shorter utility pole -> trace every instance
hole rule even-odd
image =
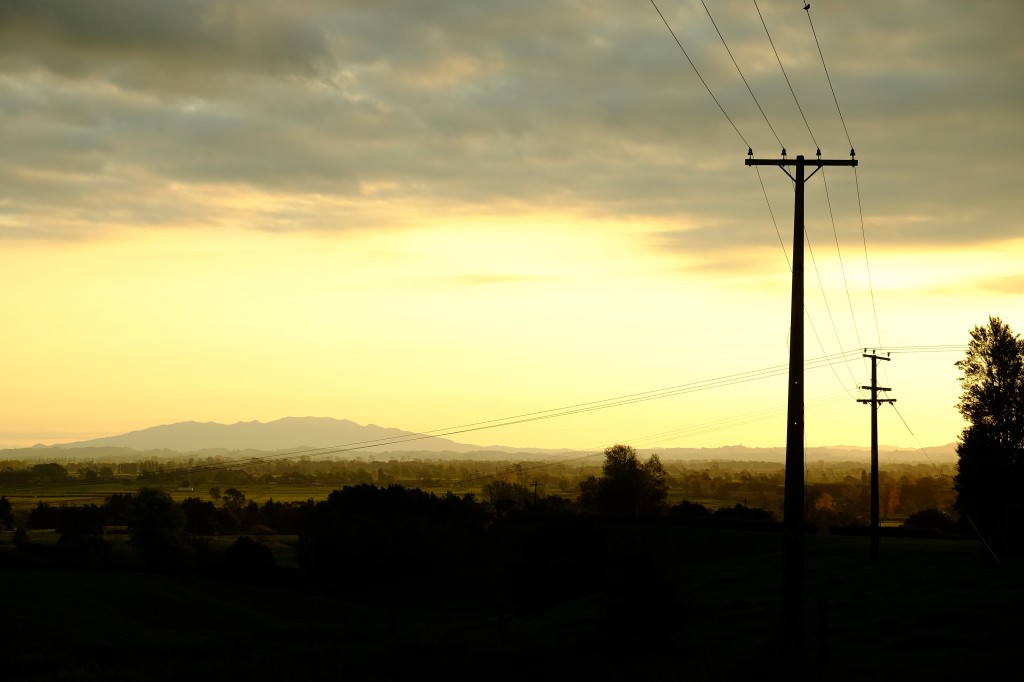
[[[862,389],[871,390],[871,399],[858,399],[858,402],[871,404],[871,491],[870,514],[871,524],[870,547],[870,558],[872,563],[877,563],[879,556],[879,542],[880,530],[879,509],[880,505],[879,490],[878,439],[877,409],[880,403],[895,403],[895,398],[878,398],[878,391],[890,391],[890,388],[877,386],[877,364],[879,360],[889,361],[890,357],[864,352],[864,358],[872,358],[871,386],[861,386]]]

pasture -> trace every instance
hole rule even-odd
[[[869,563],[867,538],[830,535],[807,536],[804,649],[794,664],[778,651],[781,536],[775,531],[749,531],[678,524],[611,524],[603,530],[605,559],[592,569],[606,577],[580,591],[581,575],[554,571],[536,573],[527,589],[514,589],[525,577],[510,567],[489,577],[490,589],[437,594],[414,580],[347,599],[331,585],[262,587],[195,576],[105,572],[4,571],[6,617],[0,635],[10,648],[4,664],[17,680],[170,680],[185,677],[267,679],[306,677],[388,679],[421,673],[425,667],[502,679],[561,676],[661,680],[720,680],[792,670],[802,678],[815,674],[831,680],[904,677],[933,680],[988,676],[1015,664],[1024,594],[1024,565],[1018,557],[1002,557],[998,564],[976,542],[883,537],[881,561]],[[504,535],[516,547],[533,532],[525,525]],[[514,595],[543,590],[547,600],[520,602]],[[287,551],[289,538],[279,538],[277,553]]]

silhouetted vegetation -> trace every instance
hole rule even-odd
[[[481,671],[499,661],[524,660],[549,674],[679,679],[682,660],[690,678],[705,679],[759,672],[773,649],[780,539],[773,518],[782,477],[778,465],[642,461],[630,447],[616,446],[608,449],[601,467],[559,464],[541,469],[460,461],[329,462],[257,465],[231,482],[213,486],[175,473],[162,488],[148,485],[78,502],[54,495],[12,510],[12,525],[27,525],[0,547],[0,566],[8,578],[30,582],[35,570],[71,577],[71,584],[101,584],[105,595],[159,585],[159,597],[115,602],[119,620],[146,623],[140,612],[180,589],[186,594],[160,615],[161,628],[180,621],[184,648],[134,642],[132,653],[112,657],[108,646],[61,640],[62,655],[45,657],[39,644],[7,631],[19,645],[11,667],[18,679],[33,679],[32,665],[44,672],[38,679],[75,679],[74,670],[98,678],[172,679],[201,666],[204,676],[261,678],[345,672],[350,677],[380,676],[381,661],[388,661],[388,674],[412,674],[428,659]],[[867,481],[861,464],[808,463],[808,507],[820,532],[809,545],[842,573],[843,595],[852,585],[849,551],[834,559],[836,548],[859,540],[827,534],[836,523],[859,524],[866,516]],[[884,472],[889,515],[908,508],[907,530],[935,536],[955,531],[947,512],[952,500],[949,479],[928,466],[907,465]],[[258,627],[259,646],[243,646],[194,625],[216,617],[232,623],[225,633]],[[866,670],[837,629],[828,654],[850,670]],[[99,486],[86,472],[116,468],[101,462],[60,464],[70,480]],[[433,492],[394,481],[441,481],[476,481],[471,490]],[[320,488],[321,472],[359,480],[363,470],[374,481]],[[844,623],[862,611],[839,599],[830,607]],[[117,489],[121,479],[137,487],[139,474],[125,473],[105,485]],[[523,676],[515,666],[502,664],[492,677]],[[149,660],[167,660],[169,651],[187,663],[154,665]],[[258,613],[243,616],[240,602],[260,605]],[[62,602],[42,600],[37,606],[60,612]],[[888,591],[889,614],[901,595]],[[245,655],[223,658],[223,651],[245,650]],[[898,613],[917,614],[919,604]],[[292,495],[287,502],[266,495]]]
[[[7,530],[13,527],[14,520],[13,522],[12,506],[9,499],[4,496],[0,496],[0,530]]]
[[[961,434],[957,450],[959,458],[954,486],[957,494],[956,508],[999,545],[1011,541],[1015,549],[1024,549],[1024,468],[1024,341],[997,317],[990,317],[987,325],[973,327],[965,358],[955,364],[962,373],[960,381],[963,392],[958,407],[968,424]]]
[[[585,512],[608,515],[655,515],[664,513],[667,509],[666,501],[668,493],[667,474],[657,455],[653,455],[646,461],[640,461],[635,450],[629,446],[621,444],[606,448],[601,478],[591,476],[580,483],[579,505]]]
[[[907,517],[903,524],[904,528],[915,530],[923,530],[932,531],[950,536],[955,534],[956,526],[955,520],[952,517],[945,513],[933,508],[916,512]]]

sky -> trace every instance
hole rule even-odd
[[[309,0],[275,1],[0,0],[0,448],[68,442],[181,421],[269,421],[288,416],[323,416],[425,432],[631,396],[654,398],[453,436],[463,442],[549,448],[784,446],[794,185],[778,167],[745,167],[748,146],[759,159],[797,156],[848,159],[852,145],[860,166],[826,168],[805,183],[807,360],[805,387],[806,445],[869,445],[870,407],[857,402],[871,374],[860,349],[888,349],[878,380],[898,402],[878,409],[881,443],[912,448],[950,444],[962,430],[957,367],[972,328],[995,316],[1024,333],[1024,238],[1019,170],[1024,150],[1024,3],[995,0],[816,0],[807,14],[798,0],[587,0]]]

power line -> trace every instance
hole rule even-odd
[[[751,146],[747,141],[712,91],[681,43],[654,0],[650,1],[661,18],[663,22],[703,85],[722,113],[730,123],[737,134],[749,150]]]
[[[888,353],[930,353],[953,352],[964,352],[967,348],[966,344],[944,344],[922,345],[898,346],[886,346],[876,350]]]
[[[767,124],[771,130],[784,154],[785,152],[785,147],[768,118],[765,112],[753,91],[749,83],[743,74],[724,37],[719,29],[704,0],[701,1],[711,21],[735,67]]]
[[[819,347],[824,351],[824,345],[818,333],[815,325],[805,304],[804,309],[804,314],[811,328]],[[843,383],[836,370],[833,364],[829,361],[829,367],[831,370],[837,381],[850,398],[854,398],[854,396]],[[845,364],[849,367],[850,358],[847,358]],[[852,371],[851,369],[851,378],[853,378]],[[855,378],[853,383],[856,383]]]
[[[719,419],[713,421],[672,430],[629,440],[630,443],[640,443],[670,436],[675,436],[681,438],[699,435],[714,431],[746,425],[782,416],[785,410],[784,406],[779,406]],[[846,397],[841,392],[808,401],[807,406],[817,407],[846,401]]]
[[[773,127],[764,110],[753,91],[749,83],[743,74],[741,69],[738,64],[722,33],[718,27],[706,3],[702,0],[702,4],[722,42],[734,65],[737,71],[744,83],[769,127],[776,138],[781,147],[783,147],[783,153],[785,153],[784,145]],[[746,145],[747,143],[749,152],[750,146],[742,135],[739,130],[725,111],[718,99],[714,95],[692,60],[686,52],[677,36],[667,21],[664,15],[658,7],[654,0],[651,0],[652,4],[666,26],[679,47],[699,78],[722,112],[733,126],[737,133]],[[768,198],[763,182],[758,169],[758,175],[768,208],[770,214],[778,237],[786,255],[787,265],[788,263],[791,270],[792,268],[788,254],[786,254],[784,241],[783,241]],[[832,318],[832,324],[836,336],[838,342],[839,338],[835,323],[829,308],[828,313],[831,320]],[[790,89],[797,103],[797,105],[801,112],[802,117],[803,115],[803,111],[790,84]],[[819,344],[822,348],[822,351],[825,352],[823,344],[815,329],[814,331],[815,335],[818,339]],[[820,274],[819,275],[819,287],[822,286],[823,295],[824,297],[824,290],[823,285],[821,285]],[[804,120],[810,133],[810,127],[804,115]],[[769,40],[772,44],[773,50],[775,49],[769,33]],[[855,378],[853,378],[851,369],[851,377],[856,384]],[[789,82],[788,75],[786,75],[787,84]],[[781,60],[779,58],[780,67],[782,67]],[[826,300],[826,308],[828,308],[827,297]],[[813,321],[811,323],[812,329],[814,329]],[[814,138],[813,133],[811,133],[812,141]],[[782,69],[785,76],[784,66]],[[859,344],[859,335],[858,333],[858,346]],[[837,380],[839,380],[838,374],[836,376]],[[760,11],[758,7],[758,12],[760,16]],[[776,50],[776,55],[778,60],[778,55]],[[762,16],[762,24],[764,22]],[[842,382],[840,379],[840,383],[842,386]],[[767,27],[765,26],[766,31],[767,33]],[[816,139],[814,144],[817,144]],[[849,393],[848,389],[844,388]],[[836,371],[832,368],[834,373]],[[815,267],[817,271],[816,264]]]
[[[767,194],[763,179],[759,171],[759,167],[755,166],[760,185],[764,196],[769,213],[785,257],[789,270],[792,271],[792,265],[783,239]]]
[[[843,263],[834,214],[832,206],[826,178],[825,169],[822,169],[822,175],[823,185],[825,193],[835,241],[838,259],[846,293],[851,316],[858,345],[861,345],[859,329],[854,311],[851,293],[848,280]]]
[[[441,437],[559,417],[622,406],[770,378],[787,373],[787,365],[778,365],[765,368],[643,392],[496,419],[422,432],[356,442],[332,446],[274,453],[221,464],[195,466],[150,473],[147,478],[163,478],[232,469],[247,465],[252,466],[295,457],[324,456],[362,450],[378,446],[403,444],[435,437]],[[860,350],[850,350],[831,356],[823,356],[807,361],[807,369],[817,369],[830,364],[833,358],[841,359],[856,354]],[[119,482],[124,479],[110,478],[67,482],[61,485],[89,485]]]
[[[801,106],[786,72],[772,38],[756,0],[754,0],[754,4],[774,53],[776,57],[785,79],[810,136],[816,147],[820,150],[820,146],[817,141],[812,131],[806,116]]]
[[[759,171],[759,167],[755,165],[758,177],[770,216],[786,260],[788,269],[792,272],[792,265],[771,206],[764,183],[763,179]],[[823,354],[828,354],[806,305],[804,311],[816,340]],[[855,397],[843,383],[835,369],[830,362],[830,368],[840,385],[850,398]],[[822,290],[823,297],[828,308],[827,298],[816,263],[814,262],[815,270],[818,276],[819,286]],[[832,324],[837,341],[841,344],[834,320]],[[810,249],[810,240],[805,228],[804,235]],[[858,384],[850,369],[853,385]],[[845,363],[849,370],[849,362]],[[813,249],[811,253],[813,262]],[[830,320],[832,317],[829,309]]]
[[[619,441],[644,447],[644,443],[663,439],[668,436],[690,437],[714,431],[741,426],[777,417],[785,410],[781,407],[773,407],[658,433],[624,439]],[[425,489],[461,486],[489,478],[497,478],[517,473],[537,470],[603,455],[603,449],[597,446],[563,453],[518,467],[514,465],[497,470],[493,473],[483,474],[469,478],[450,479],[444,483],[437,483],[420,486]],[[837,398],[845,401],[840,393],[810,401],[809,405],[817,406],[837,403]]]
[[[842,344],[834,318],[832,314],[828,299],[821,277],[821,272],[817,265],[809,235],[805,227],[804,234],[808,249],[819,285],[822,293],[823,300],[837,343],[841,346]],[[847,368],[850,373],[851,380],[856,384],[856,380],[848,363],[846,363]],[[819,344],[821,343],[819,338]]]
[[[767,378],[785,373],[785,364],[748,372],[646,392],[548,410],[431,431],[349,443],[335,446],[281,452],[212,465],[204,465],[173,469],[149,473],[140,480],[188,476],[268,463],[296,457],[322,456],[362,450],[379,445],[393,445],[468,431],[499,427],[519,423],[520,418],[533,415],[548,415],[540,418],[553,418],[579,412],[631,404],[633,397],[649,400]],[[782,408],[768,408],[761,410],[656,434],[629,439],[634,442],[676,434],[692,436],[716,430],[749,424],[776,416]],[[964,344],[895,346],[878,350],[890,353],[916,353],[963,352]],[[808,369],[817,369],[831,364],[833,360],[846,361],[860,353],[861,349],[813,358],[805,364]],[[601,455],[593,449],[563,453],[547,460],[547,465]],[[63,487],[90,486],[124,482],[123,478],[111,477],[92,480],[77,480],[54,484]],[[817,402],[824,404],[834,402],[834,397],[826,397],[807,403],[811,406]],[[45,490],[49,485],[25,486],[32,491]],[[90,497],[98,499],[104,495],[98,494]]]
[[[871,274],[870,263],[868,258],[867,243],[859,181],[858,169],[854,166],[855,181],[858,204],[858,209],[860,221],[869,286],[876,331],[876,335],[879,345],[881,345],[880,334],[880,326],[878,321],[877,306]],[[832,95],[848,142],[850,146],[850,155],[854,155],[854,146],[831,79],[823,53],[813,22],[810,12],[810,6],[808,2],[804,7],[824,71]]]
[[[853,153],[853,144],[848,130],[832,83],[818,38],[816,34],[810,12],[810,5],[808,2],[804,7],[819,54],[827,80],[835,102],[843,128],[851,148],[851,156]]]
[[[881,345],[880,330],[878,319],[876,300],[873,285],[870,263],[868,256],[868,250],[860,190],[859,187],[859,177],[856,166],[854,171],[858,208],[862,238],[866,270],[868,279],[869,289],[876,330],[876,338],[878,345]]]
[[[889,403],[892,407],[903,424],[917,445],[931,465],[944,477],[951,478],[949,475],[942,471],[940,467],[933,461],[927,449],[921,445],[920,440],[918,439],[901,413],[894,403]]]
[[[854,146],[831,79],[819,40],[817,35],[810,12],[810,4],[806,3],[803,8],[806,13],[827,81],[832,95],[848,142],[850,146],[850,153],[851,157],[855,155]],[[858,171],[855,165],[854,171],[860,221],[869,286],[878,344],[881,345],[880,332],[880,326],[878,321],[877,306],[871,275],[870,264],[868,258],[867,245],[863,214]]]

